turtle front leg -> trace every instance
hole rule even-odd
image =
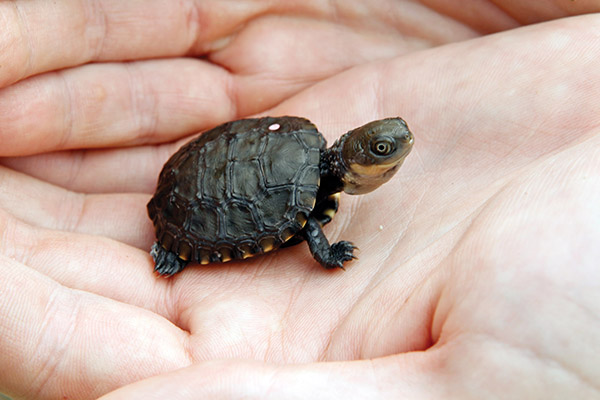
[[[352,254],[356,248],[353,244],[347,241],[340,241],[330,245],[322,230],[320,223],[316,218],[311,216],[306,223],[303,230],[303,235],[308,244],[312,255],[323,267],[327,269],[340,268],[344,269],[343,264],[345,261],[349,261],[357,257]]]

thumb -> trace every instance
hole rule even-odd
[[[101,400],[116,400],[138,398],[161,400],[167,398],[178,400],[197,399],[330,399],[403,398],[417,399],[422,398],[432,398],[432,385],[427,384],[428,374],[423,372],[423,361],[427,358],[426,353],[414,353],[368,360],[285,365],[275,365],[252,361],[238,361],[230,360],[205,362],[137,382],[121,388],[102,397]]]

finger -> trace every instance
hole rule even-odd
[[[481,173],[499,172],[498,163],[512,171],[544,154],[570,145],[591,134],[599,119],[589,99],[594,97],[600,86],[600,71],[598,59],[594,56],[599,35],[594,27],[600,19],[596,14],[537,25],[446,47],[351,70],[315,85],[285,102],[275,109],[292,109],[314,120],[321,120],[319,126],[325,132],[331,131],[330,126],[340,126],[335,130],[344,131],[357,126],[375,116],[403,115],[414,132],[416,157],[411,154],[404,168],[420,158],[429,159],[427,166],[439,172],[451,174],[451,169],[469,165],[477,152],[485,152],[489,157],[477,157]],[[349,84],[360,97],[344,98]],[[558,46],[554,38],[558,31],[564,41]],[[566,75],[563,67],[566,62],[574,73]],[[539,66],[539,57],[545,57],[543,74]],[[461,63],[454,63],[458,55]],[[569,96],[569,102],[565,102],[565,95]],[[403,78],[397,79],[401,70]],[[458,182],[447,179],[453,185]],[[336,112],[330,113],[331,106]]]
[[[592,2],[586,3],[573,4],[573,2],[568,3],[557,0],[546,0],[538,2],[525,4],[520,2],[508,0],[497,2],[493,2],[495,6],[518,21],[523,25],[537,23],[562,18],[568,16],[579,15],[598,12],[598,5]],[[471,14],[474,19],[475,15]]]
[[[124,148],[89,150],[76,150],[47,153],[24,157],[12,157],[0,158],[0,164],[40,180],[65,189],[76,192],[88,193],[152,193],[156,186],[159,173],[162,167],[170,155],[174,153],[189,138],[185,138],[176,142],[157,146],[140,146]]]
[[[30,225],[43,228],[103,236],[141,248],[148,248],[153,239],[151,224],[147,216],[145,205],[149,199],[149,195],[135,194],[111,194],[89,195],[72,192],[0,166],[0,208]]]
[[[141,250],[101,236],[80,234],[32,227],[12,217],[0,209],[0,233],[3,239],[0,243],[0,254],[15,260],[52,279],[64,286],[98,294],[105,297],[149,309],[175,321],[173,304],[177,300],[167,295],[170,281],[157,278],[152,272],[153,262],[147,250]]]
[[[410,360],[418,357],[408,356],[405,362],[403,358],[385,359],[377,359],[370,361],[338,362],[277,366],[251,361],[224,361],[206,362],[134,383],[101,397],[102,400],[114,400],[136,398],[161,399],[167,396],[176,400],[197,399],[240,399],[287,399],[296,398],[329,399],[404,398],[418,399],[425,398],[435,398],[435,386],[426,387],[427,376],[418,365]]]
[[[187,335],[165,320],[149,311],[81,291],[69,289],[34,271],[6,256],[0,254],[0,273],[3,277],[0,281],[0,348],[0,363],[4,366],[0,371],[0,391],[15,398],[32,399],[81,398],[93,398],[123,385],[155,374],[189,365],[184,346]]]
[[[219,6],[218,1],[208,7],[203,3],[191,1],[174,2],[159,0],[140,2],[127,2],[107,0],[93,2],[60,0],[49,2],[0,2],[0,14],[5,34],[0,40],[0,63],[3,67],[0,74],[0,88],[18,80],[44,72],[87,63],[93,61],[129,60],[175,56],[190,53],[202,54],[213,46],[214,41],[227,34],[244,19],[246,13],[229,13],[227,18],[218,18],[218,24],[212,23],[222,11],[231,6]]]
[[[228,76],[224,71],[201,61],[180,59],[142,62],[127,64],[96,64],[32,78],[0,91],[0,141],[4,144],[0,149],[0,156],[25,155],[65,149],[131,145],[170,140],[232,118],[235,114],[235,105],[228,90],[230,84]]]
[[[404,34],[411,28],[402,26],[396,27],[382,15],[377,15],[381,10],[369,10],[365,13],[374,12],[373,20],[382,20],[381,29],[373,29],[373,26],[363,26],[359,20],[354,23],[344,23],[344,16],[331,20],[319,18],[299,18],[295,15],[259,18],[248,25],[224,48],[213,52],[206,56],[208,60],[224,67],[235,75],[239,84],[241,94],[259,94],[250,101],[240,104],[240,113],[244,115],[259,112],[276,104],[283,99],[281,85],[290,86],[286,93],[288,97],[313,84],[354,66],[404,55],[413,51],[430,47],[432,43],[443,42],[451,36],[456,40],[466,40],[477,35],[469,29],[446,21],[441,17],[426,26],[432,26],[447,23],[449,34],[442,39],[431,32],[419,32],[426,36],[431,33],[432,38],[422,39],[416,32],[414,36]]]
[[[198,364],[131,384],[101,397],[100,400],[116,400],[136,398],[155,399],[171,398],[175,400],[200,399],[294,399],[299,398],[322,399],[422,399],[445,398],[483,398],[500,392],[508,398],[521,398],[533,395],[541,398],[555,394],[560,398],[586,394],[593,397],[594,391],[577,382],[559,383],[553,379],[551,368],[537,366],[523,354],[516,358],[520,364],[512,365],[513,373],[516,367],[522,379],[515,380],[504,368],[510,367],[506,349],[490,341],[475,343],[472,348],[462,345],[454,349],[414,353],[370,360],[277,366],[247,361],[223,361]],[[477,380],[468,379],[473,373],[473,365],[477,366]],[[465,351],[464,362],[457,352],[461,349]],[[560,378],[566,378],[566,374],[559,374]]]

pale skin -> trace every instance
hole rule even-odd
[[[600,398],[600,112],[600,15],[568,16],[600,11],[600,1],[484,2],[323,1],[237,2],[211,1],[85,2],[59,0],[51,2],[0,2],[0,273],[0,391],[18,399],[191,399],[540,398]],[[415,135],[415,147],[394,179],[367,196],[342,195],[340,211],[325,231],[330,240],[351,240],[361,249],[345,270],[325,271],[313,260],[305,244],[247,261],[215,266],[191,266],[171,279],[157,278],[148,252],[155,236],[145,210],[161,166],[174,151],[194,134],[227,120],[267,114],[304,116],[315,122],[330,143],[341,134],[368,121],[389,116],[403,116]]]

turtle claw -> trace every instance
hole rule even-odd
[[[160,245],[158,243],[154,243],[150,252],[155,262],[155,266],[154,271],[162,276],[169,277],[179,272],[184,269],[188,262],[181,259],[174,253],[166,250]]]
[[[357,258],[353,253],[356,248],[351,242],[345,241],[341,241],[333,244],[330,250],[329,259],[325,266],[326,269],[339,268],[345,270],[343,263]]]
[[[330,245],[322,230],[320,223],[315,217],[309,218],[303,230],[303,235],[307,242],[312,255],[325,269],[335,269],[337,268],[344,269],[344,262],[349,261],[356,258],[353,253],[357,248],[351,242],[345,241],[340,241]]]

